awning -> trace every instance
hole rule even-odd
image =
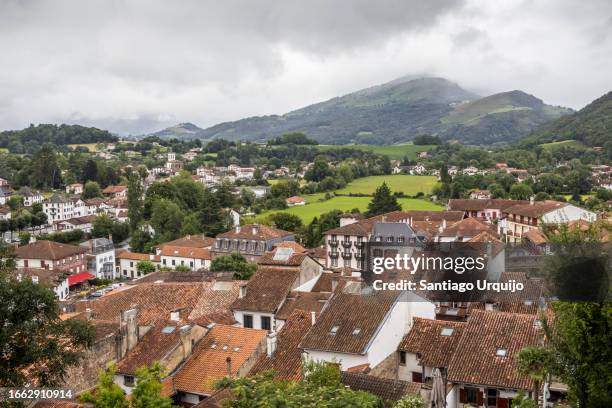
[[[72,286],[79,283],[95,278],[96,277],[92,274],[88,272],[83,272],[74,275],[70,275],[68,278],[68,282],[69,286]]]

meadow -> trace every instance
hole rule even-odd
[[[546,143],[540,145],[543,149],[550,150],[559,149],[557,148],[566,147],[572,147],[576,148],[581,147],[585,147],[583,143],[579,141],[575,140],[565,140],[561,141]]]
[[[334,210],[349,211],[356,208],[363,212],[367,210],[367,207],[372,197],[362,197],[336,196],[328,200],[322,201],[318,201],[324,194],[305,195],[304,197],[308,203],[303,206],[296,206],[281,210],[267,211],[255,217],[255,221],[262,221],[268,216],[274,213],[283,212],[296,215],[305,223],[311,222],[314,217],[317,217],[324,213]],[[425,200],[408,198],[399,198],[398,201],[402,206],[402,210],[424,210],[443,211],[444,207]]]
[[[96,152],[97,150],[97,143],[82,143],[78,144],[69,144],[68,146],[72,148],[79,147],[85,147],[91,152]]]
[[[411,160],[415,160],[418,153],[431,150],[436,146],[432,145],[415,145],[411,143],[403,143],[405,144],[389,145],[367,145],[363,144],[341,145],[317,145],[315,147],[322,151],[338,148],[347,148],[359,150],[370,151],[379,154],[386,155],[391,159],[396,160],[400,160],[406,157]]]
[[[413,196],[419,192],[426,194],[430,193],[437,180],[436,176],[389,175],[384,176],[373,176],[356,179],[343,188],[336,191],[336,194],[346,195],[351,194],[363,194],[372,195],[379,186],[385,181],[392,192],[403,192],[404,194]]]

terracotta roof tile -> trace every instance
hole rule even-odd
[[[160,262],[160,256],[151,254],[143,253],[139,253],[123,250],[125,251],[116,251],[116,259],[126,259],[130,260],[143,261]]]
[[[315,292],[308,292],[296,291],[290,293],[276,315],[276,319],[285,320],[296,310],[300,310],[308,312],[313,312],[320,313],[322,309],[331,296],[331,293]]]
[[[231,326],[217,325],[196,345],[193,354],[174,376],[174,386],[176,390],[206,395],[212,394],[215,390],[214,385],[220,379],[226,376],[228,372],[226,359],[230,356],[233,376],[250,359],[258,355],[265,345],[265,337],[267,333],[265,330],[250,329]]]
[[[548,200],[543,201],[537,201],[532,204],[529,203],[525,204],[518,204],[505,209],[504,213],[537,218],[542,216],[547,213],[556,209],[564,207],[569,204],[556,201]]]
[[[122,191],[127,190],[127,186],[123,185],[112,185],[107,187],[101,191],[105,194],[114,194],[124,192]]]
[[[491,225],[485,223],[480,221],[475,218],[466,218],[448,227],[442,231],[439,235],[443,237],[474,237],[483,232],[487,232],[493,235],[497,235],[495,231]]]
[[[270,251],[264,253],[257,261],[258,265],[273,266],[281,266],[296,267],[300,266],[308,254],[304,253],[294,253],[286,259],[275,259],[276,250]]]
[[[265,225],[253,224],[248,224],[240,227],[239,229],[235,228],[224,233],[218,235],[217,238],[244,239],[268,240],[276,238],[282,238],[294,236],[293,232],[286,231]]]
[[[188,235],[178,239],[161,244],[157,247],[162,248],[165,246],[183,247],[204,248],[209,248],[214,245],[215,239],[204,235]]]
[[[232,305],[232,310],[242,310],[266,312],[272,313],[276,312],[279,307],[289,293],[293,288],[299,276],[299,270],[294,268],[289,269],[260,267],[251,278],[246,285],[246,295],[242,298],[238,298]]]
[[[396,401],[408,394],[416,395],[420,395],[421,384],[398,380],[382,378],[360,373],[353,373],[343,372],[341,379],[343,384],[353,390],[365,391],[379,397],[384,401]]]
[[[533,390],[533,382],[529,377],[518,374],[515,357],[520,350],[526,346],[538,344],[541,330],[536,327],[535,323],[536,317],[532,315],[518,314],[502,312],[474,310],[469,317],[462,336],[457,347],[458,352],[453,355],[448,370],[448,381],[523,390]],[[496,355],[504,351],[506,356]]]
[[[464,329],[466,323],[426,319],[414,317],[413,322],[413,326],[403,339],[398,347],[398,350],[421,355],[420,360],[422,365],[430,367],[448,367]]]
[[[210,260],[211,258],[210,250],[206,248],[197,248],[191,247],[175,246],[165,245],[161,247],[160,256],[177,257],[195,259]]]
[[[286,321],[277,335],[277,340],[276,349],[270,358],[266,354],[262,355],[252,369],[250,375],[269,370],[274,370],[275,378],[279,380],[300,381],[302,374],[302,354],[299,348],[299,343],[311,327],[311,313],[303,310],[295,310]]]
[[[344,293],[339,293],[332,298],[300,345],[301,348],[306,349],[345,353],[362,354],[366,352],[366,348],[375,333],[393,307],[399,294],[379,291],[371,295]]]
[[[448,209],[458,211],[481,211],[485,209],[497,209],[503,211],[508,208],[518,204],[529,204],[529,202],[525,200],[492,199],[450,199],[448,203]]]
[[[304,253],[308,251],[302,246],[296,242],[292,241],[283,241],[275,244],[274,245],[275,248],[291,248],[296,253]]]
[[[78,246],[54,242],[55,241],[39,240],[35,242],[18,248],[14,251],[17,257],[23,259],[42,259],[59,260],[74,255],[86,253],[86,248]]]

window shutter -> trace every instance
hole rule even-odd
[[[498,408],[508,408],[509,406],[509,400],[506,398],[498,398]]]
[[[483,393],[482,391],[478,391],[478,405],[480,406],[484,405],[484,400]]]
[[[460,402],[463,403],[467,403],[467,393],[465,389],[461,389],[459,390],[460,396]]]

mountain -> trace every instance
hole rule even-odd
[[[448,115],[440,120],[446,126],[440,133],[440,137],[455,139],[464,143],[475,144],[492,144],[498,142],[507,142],[529,133],[540,126],[550,121],[572,113],[572,109],[547,105],[540,99],[521,91],[516,90],[496,94],[481,98],[458,106]]]
[[[187,122],[188,123],[181,123],[174,126],[169,127],[157,132],[153,133],[152,136],[157,136],[161,138],[168,139],[176,138],[179,139],[188,139],[199,138],[198,134],[204,130],[195,125],[191,123]]]
[[[539,128],[520,141],[520,144],[527,146],[533,146],[539,144],[565,140],[578,140],[588,146],[602,146],[607,142],[611,142],[612,126],[612,90],[592,102],[580,110],[570,115],[562,117]]]
[[[376,86],[318,103],[281,115],[273,115],[247,118],[232,122],[221,123],[198,132],[197,136],[204,139],[223,138],[231,140],[263,141],[290,132],[300,131],[322,143],[337,144],[357,143],[388,144],[412,140],[415,136],[425,133],[436,134],[445,139],[458,140],[465,143],[482,144],[512,141],[527,134],[541,124],[572,112],[568,109],[549,106],[538,99],[521,91],[514,91],[493,95],[483,98],[443,78],[423,78],[415,79],[404,77]]]

